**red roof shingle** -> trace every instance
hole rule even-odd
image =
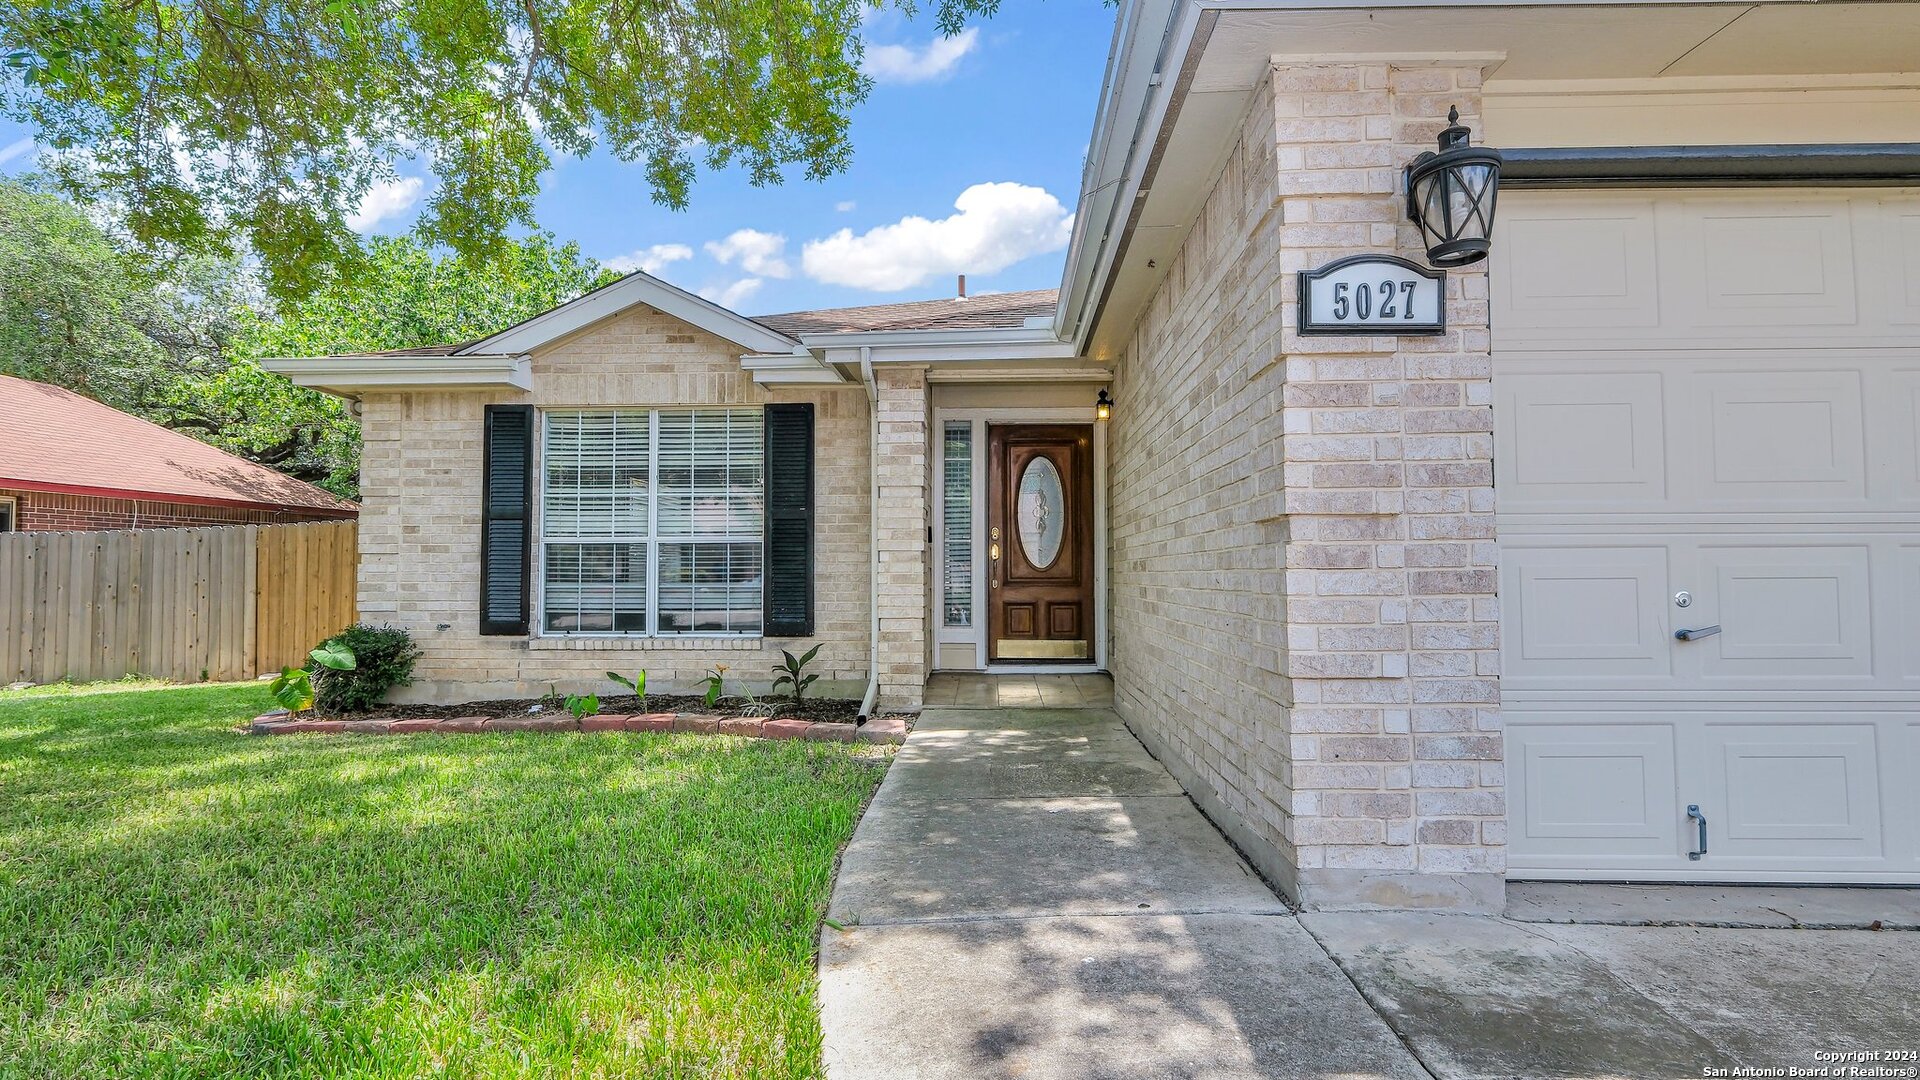
[[[60,387],[0,375],[0,487],[10,482],[79,493],[112,493],[144,498],[326,511],[349,515],[358,511],[357,505],[303,482]]]

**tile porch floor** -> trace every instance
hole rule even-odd
[[[1111,678],[1104,674],[1072,674],[1050,675],[965,673],[936,673],[929,678],[925,688],[924,705],[928,708],[998,708],[1057,707],[1065,708],[1111,708],[1113,699]]]

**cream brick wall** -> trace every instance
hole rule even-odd
[[[1359,251],[1394,251],[1421,260],[1417,231],[1405,219],[1398,169],[1431,144],[1452,105],[1473,125],[1481,97],[1479,68],[1332,62],[1275,69],[1256,93],[1239,142],[1119,364],[1112,450],[1113,662],[1120,710],[1261,866],[1307,904],[1497,908],[1504,868],[1504,779],[1498,707],[1498,648],[1485,275],[1476,268],[1448,277],[1448,334],[1434,338],[1298,337],[1295,272]]]
[[[875,369],[879,419],[878,514],[880,646],[878,664],[881,701],[891,708],[917,708],[921,705],[928,666],[930,587],[928,528],[930,522],[929,421],[926,369],[916,367],[886,366]]]
[[[768,390],[740,370],[738,347],[650,309],[638,308],[596,325],[534,355],[534,393],[430,393],[369,395],[364,399],[360,595],[362,618],[410,630],[425,652],[405,699],[453,701],[544,693],[547,687],[608,690],[603,672],[646,668],[656,690],[691,689],[716,662],[730,665],[730,676],[764,689],[781,648],[804,649],[821,642],[816,690],[857,697],[866,684],[868,663],[869,424],[866,396],[858,385]],[[483,407],[496,401],[554,407],[756,405],[779,400],[816,403],[815,637],[808,639],[651,639],[482,637],[478,632],[479,556]]]

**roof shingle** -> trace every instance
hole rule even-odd
[[[755,316],[757,322],[789,335],[867,331],[993,329],[1020,328],[1029,318],[1054,315],[1058,290],[1047,289],[854,307]]]
[[[105,491],[155,497],[354,514],[359,507],[316,487],[60,387],[0,375],[0,487],[11,481],[61,490]]]

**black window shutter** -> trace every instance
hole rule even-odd
[[[765,635],[772,637],[804,637],[813,635],[814,493],[814,405],[810,403],[784,403],[765,406],[764,440],[766,499],[765,532]]]
[[[480,634],[485,635],[526,635],[529,629],[529,580],[534,409],[526,405],[490,405],[485,407]]]

